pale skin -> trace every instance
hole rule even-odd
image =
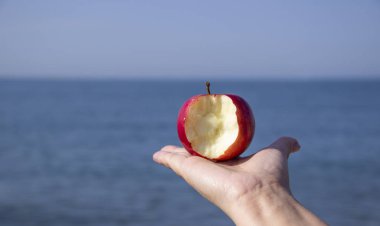
[[[328,225],[319,218],[296,201],[291,192],[289,184],[288,169],[288,158],[290,154],[298,151],[300,147],[296,139],[289,137],[281,137],[269,146],[248,157],[242,157],[229,161],[216,163],[197,156],[190,155],[185,149],[174,146],[165,146],[153,156],[154,161],[171,169],[182,178],[205,198],[218,207],[229,216],[234,223],[239,226],[266,225],[286,226],[291,225],[313,225],[317,226]]]

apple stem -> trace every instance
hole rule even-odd
[[[208,94],[209,96],[211,94],[210,89],[210,82],[208,81],[206,81],[206,86]]]

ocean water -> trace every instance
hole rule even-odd
[[[202,81],[99,81],[1,80],[0,85],[0,225],[15,226],[43,226],[124,225],[187,226],[232,225],[231,221],[218,209],[206,201],[172,172],[154,163],[151,157],[154,152],[167,144],[179,144],[176,131],[177,111],[185,100],[193,95],[206,92]],[[308,82],[218,81],[212,83],[212,92],[237,94],[245,98],[252,107],[257,123],[255,138],[245,155],[251,154],[283,135],[295,136],[301,142],[302,150],[289,158],[291,185],[295,197],[308,208],[332,225],[380,225],[380,81],[330,81]]]

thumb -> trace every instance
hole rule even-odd
[[[290,154],[299,150],[300,150],[300,146],[298,142],[295,138],[289,137],[281,137],[278,139],[270,145],[267,147],[270,148],[276,149],[279,151],[287,158],[288,158]]]

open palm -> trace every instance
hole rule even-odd
[[[300,147],[298,143],[294,138],[286,137],[282,137],[267,147],[250,156],[237,158],[229,161],[216,163],[197,156],[190,155],[185,149],[174,146],[166,146],[154,154],[153,158],[156,162],[165,166],[171,169],[186,180],[189,184],[203,196],[216,205],[228,213],[230,209],[236,207],[245,195],[255,195],[255,192],[259,192],[265,189],[271,189],[275,185],[290,193],[288,174],[287,160],[290,153],[297,151]]]

